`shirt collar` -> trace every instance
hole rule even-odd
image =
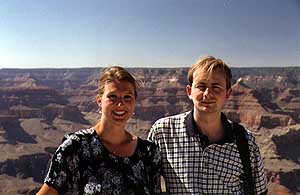
[[[216,143],[221,144],[227,142],[234,142],[235,138],[233,131],[233,129],[231,123],[227,118],[224,113],[221,113],[221,120],[224,127],[225,133],[225,135],[223,139]],[[199,135],[202,136],[202,135],[204,136],[201,131],[197,126],[195,121],[193,117],[193,114],[194,110],[192,110],[187,114],[186,118],[187,132],[188,136],[193,137],[195,137]]]

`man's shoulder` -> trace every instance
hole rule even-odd
[[[190,112],[190,111],[182,113],[179,114],[161,118],[156,121],[152,126],[149,134],[148,139],[152,140],[157,136],[170,136],[176,134],[180,132],[185,132],[186,130],[186,118]]]
[[[232,124],[236,124],[234,125],[235,129],[233,130],[238,131],[243,131],[241,132],[244,136],[245,135],[247,141],[251,143],[254,143],[255,141],[255,137],[252,131],[247,127],[243,124],[234,122],[228,119],[228,122]]]
[[[174,115],[161,118],[156,121],[155,124],[166,123],[171,123],[173,122],[185,120],[186,116],[192,111],[189,111],[185,112]]]

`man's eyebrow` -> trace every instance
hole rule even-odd
[[[195,81],[195,83],[202,83],[206,84],[207,82],[207,80],[206,79],[203,79]]]
[[[212,83],[212,85],[221,85],[221,83],[219,82],[216,82]]]

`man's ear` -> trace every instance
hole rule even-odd
[[[101,104],[102,96],[99,95],[99,93],[96,97],[96,101],[99,107],[101,108]]]
[[[191,93],[191,86],[189,85],[186,86],[186,90],[187,96],[188,96],[190,100],[192,100]]]
[[[226,93],[226,97],[227,99],[231,96],[232,90],[232,88],[228,89]]]

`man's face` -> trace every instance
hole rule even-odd
[[[188,97],[193,102],[195,110],[202,113],[221,113],[224,104],[225,104],[231,93],[231,89],[226,90],[226,79],[224,74],[220,68],[215,68],[210,75],[203,70],[196,70],[193,75],[193,81],[192,86],[188,85],[186,89]]]

